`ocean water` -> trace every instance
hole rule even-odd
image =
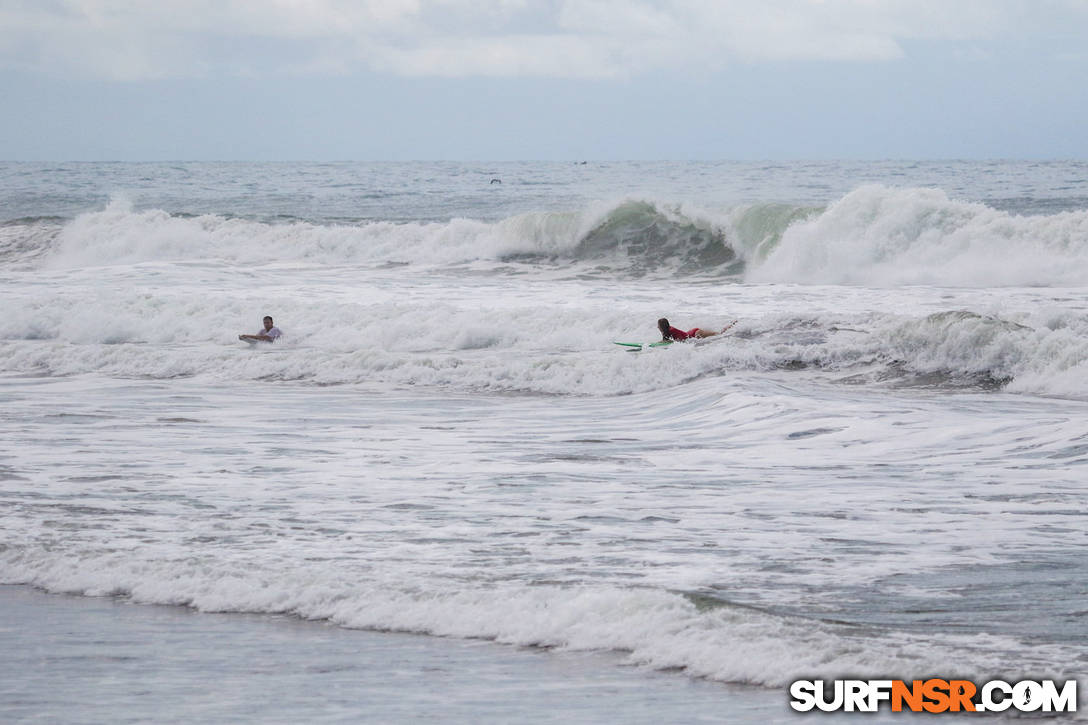
[[[562,690],[553,670],[569,667],[573,682],[629,676],[656,693],[640,712],[649,721],[694,721],[694,712],[719,713],[722,699],[739,703],[730,722],[790,720],[785,689],[794,678],[1082,678],[1088,666],[1088,520],[1088,163],[585,163],[229,164],[0,164],[0,583],[215,613],[273,614],[309,620],[289,635],[319,688],[329,626],[395,659],[427,641],[478,645],[464,661],[456,647],[428,646],[426,656],[489,672],[522,646],[553,652],[521,661],[517,687]],[[653,341],[662,315],[680,327],[733,328],[718,338],[631,353],[613,341]],[[246,346],[236,335],[256,332],[267,313],[285,333],[275,345]],[[456,710],[464,721],[526,717],[483,707],[493,691],[481,684],[477,706]],[[598,722],[601,714],[562,708],[544,714]],[[213,637],[187,643],[196,654],[217,647]],[[108,626],[143,631],[136,616]],[[338,702],[344,721],[365,716]],[[410,705],[378,719],[410,717]]]

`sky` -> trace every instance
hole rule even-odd
[[[0,160],[489,160],[1088,159],[1088,0],[145,0],[0,0]]]

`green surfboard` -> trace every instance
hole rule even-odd
[[[659,341],[650,343],[630,342],[617,342],[614,342],[614,344],[626,347],[630,350],[640,350],[646,347],[650,348],[659,347],[665,347],[671,345],[673,341]]]

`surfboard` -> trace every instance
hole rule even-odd
[[[648,343],[634,342],[622,342],[616,341],[614,344],[626,347],[631,351],[641,350],[645,347],[651,348],[658,347],[665,347],[671,345],[673,341],[660,341]]]

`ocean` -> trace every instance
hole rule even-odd
[[[357,721],[794,722],[787,689],[794,679],[1081,679],[1088,668],[1088,556],[1088,162],[792,162],[788,163],[0,163],[0,585],[0,641],[8,652],[0,717],[78,722]],[[729,331],[695,342],[633,351],[612,343],[657,341],[659,317],[679,327]],[[276,344],[245,345],[267,314],[285,334]]]

